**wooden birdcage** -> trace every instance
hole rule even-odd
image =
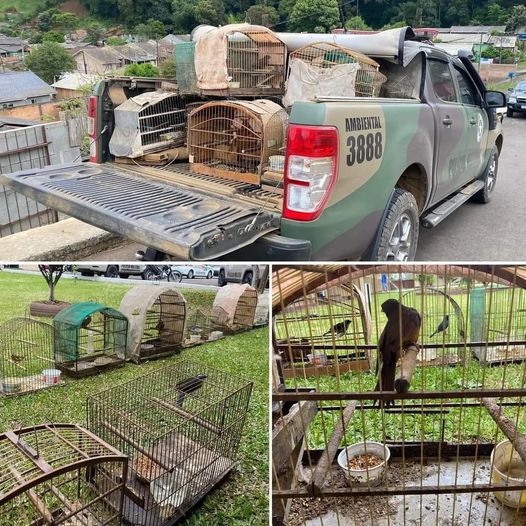
[[[183,296],[174,288],[166,287],[156,287],[138,286],[129,290],[121,301],[120,310],[129,320],[127,357],[136,363],[171,355],[181,349],[183,341],[186,312],[186,302]]]
[[[247,284],[230,284],[219,289],[214,300],[212,311],[212,322],[215,327],[223,331],[232,332],[249,329],[253,327],[258,298],[256,289]]]
[[[66,374],[76,377],[88,376],[109,369],[124,365],[126,357],[128,321],[125,315],[116,310],[101,304],[92,302],[74,304],[58,313],[54,318],[55,340],[54,352],[57,368]]]
[[[379,70],[379,64],[374,60],[360,53],[343,47],[335,43],[317,42],[302,47],[289,54],[289,65],[287,79],[287,90],[284,101],[286,106],[290,106],[296,100],[309,100],[317,96],[377,97],[380,89],[386,78]]]
[[[187,346],[191,346],[203,343],[209,340],[213,329],[211,308],[195,307],[190,306],[188,310],[185,328],[184,345]]]
[[[124,523],[144,526],[173,525],[222,480],[234,467],[250,399],[252,383],[199,363],[183,360],[97,394],[88,399],[88,425],[92,431],[129,456],[130,467],[124,504]]]
[[[53,353],[54,336],[53,327],[49,324],[28,318],[12,318],[0,326],[0,361],[1,393],[5,396],[21,394],[60,384],[58,375],[53,374],[55,363]]]
[[[270,157],[280,153],[285,144],[287,115],[284,109],[274,102],[267,100],[257,100],[253,101],[232,101],[212,102],[202,105],[190,113],[189,120],[188,149],[192,168],[195,172],[212,175],[259,185],[261,176],[268,166]]]
[[[203,95],[236,96],[259,96],[282,95],[284,90],[286,57],[286,46],[271,30],[265,27],[246,24],[235,24],[213,29],[199,36],[195,49],[195,69],[198,88]]]
[[[128,458],[85,429],[75,424],[61,424],[49,423],[0,433],[0,523],[5,526],[17,524],[24,525],[88,526],[95,525],[122,526],[122,507],[125,483],[127,476]]]

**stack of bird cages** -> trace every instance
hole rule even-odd
[[[195,70],[197,78],[197,86],[201,94],[209,96],[234,96],[238,97],[282,95],[284,90],[286,57],[286,46],[271,30],[265,27],[246,24],[234,24],[211,30],[199,36],[195,49]]]
[[[133,499],[126,496],[124,504],[124,520],[132,524],[147,526],[174,524],[180,518],[223,479],[235,463],[251,393],[252,384],[207,366],[189,361],[181,361],[176,364],[159,370],[88,398],[88,422],[91,430],[128,455],[131,461],[131,469],[127,480]]]
[[[116,310],[101,304],[92,302],[74,304],[58,313],[54,318],[55,340],[54,354],[57,367],[66,374],[76,377],[81,377],[99,373],[106,370],[124,365],[126,357],[128,322],[126,316]]]
[[[214,331],[212,320],[212,313],[210,308],[200,307],[189,307],[186,319],[184,343],[185,346],[191,346],[203,343],[210,340]]]
[[[183,343],[186,312],[186,300],[176,289],[168,287],[154,287],[138,286],[129,290],[121,300],[120,311],[129,319],[128,336],[128,358],[137,363],[171,355],[182,348]]]
[[[128,463],[127,457],[85,429],[75,424],[53,424],[49,423],[5,432],[0,437],[0,522],[4,525],[22,524],[27,525],[57,525],[71,526],[76,525],[91,526],[97,525],[120,526],[122,522],[122,507]]]
[[[297,100],[313,100],[318,96],[377,97],[386,78],[379,70],[379,64],[374,60],[362,54],[343,47],[334,43],[318,42],[300,48],[290,54],[286,93],[284,99],[284,106],[290,106]]]
[[[212,309],[212,324],[221,330],[227,332],[234,332],[249,329],[253,327],[258,297],[256,289],[247,284],[232,284],[224,287],[220,288],[215,297]]]
[[[26,393],[60,384],[60,379],[54,367],[55,363],[53,354],[54,336],[53,329],[51,325],[28,318],[12,318],[0,326],[0,357],[1,395],[8,396]]]
[[[115,125],[109,144],[111,154],[117,157],[138,158],[150,153],[184,145],[186,138],[186,132],[187,114],[185,101],[180,95],[169,92],[156,91],[152,92],[146,92],[129,99],[114,109]]]
[[[526,357],[516,363],[479,361],[466,351],[464,360],[419,361],[415,358],[427,348],[439,350],[439,356],[450,348],[469,350],[483,345],[487,350],[502,345],[512,355],[516,347],[525,345],[526,322],[520,312],[526,287],[526,267],[447,265],[334,265],[276,269],[272,284],[274,313],[280,313],[306,292],[337,281],[365,290],[372,317],[372,352],[378,355],[378,371],[351,371],[330,377],[286,377],[276,357],[273,373],[273,504],[274,524],[296,525],[334,523],[350,525],[373,524],[433,524],[519,525],[526,500],[526,419],[524,413]],[[378,380],[392,371],[394,387],[383,390]],[[480,318],[486,320],[484,342],[471,326],[480,323]],[[474,304],[474,291],[485,290],[485,306]],[[506,334],[506,341],[493,341],[487,336],[497,329]],[[454,313],[457,304],[463,316],[451,314],[451,325],[443,323],[444,312]],[[303,320],[306,330],[317,321],[315,317]],[[411,310],[389,308],[395,300]],[[464,320],[464,338],[459,338],[459,319]],[[285,330],[292,333],[294,324],[284,320]],[[473,320],[472,312],[482,315]]]
[[[190,161],[193,165],[192,169],[197,172],[259,185],[263,172],[269,167],[272,157],[281,154],[285,143],[287,118],[285,110],[271,100],[256,100],[254,101],[232,101],[210,102],[200,106],[189,114],[188,148]]]

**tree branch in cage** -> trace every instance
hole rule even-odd
[[[502,407],[497,404],[493,399],[487,398],[481,398],[482,404],[484,405],[488,412],[499,428],[506,436],[510,441],[522,460],[526,463],[526,438],[522,433],[518,431],[512,420],[504,415]]]
[[[341,418],[336,425],[326,448],[323,452],[322,456],[318,462],[312,479],[312,490],[315,495],[321,493],[327,475],[333,462],[341,440],[345,433],[345,431],[354,413],[356,406],[356,401],[350,401],[341,413]]]
[[[414,345],[410,345],[404,350],[404,354],[401,359],[399,368],[397,368],[394,385],[396,392],[401,393],[407,393],[410,389],[412,377],[416,367],[419,350],[418,346]]]

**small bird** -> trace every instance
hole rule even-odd
[[[187,395],[199,390],[202,386],[208,375],[202,374],[198,374],[194,377],[190,377],[177,383],[175,387],[178,392],[177,402],[176,402],[179,407],[182,407],[185,399]]]
[[[163,321],[163,320],[160,319],[156,325],[155,324],[155,329],[162,331],[164,329],[165,325]]]
[[[430,335],[430,338],[434,337],[437,333],[442,332],[448,328],[449,324],[449,315],[445,315],[443,319],[433,334]]]
[[[15,364],[18,363],[22,362],[24,359],[24,357],[19,355],[13,354],[11,354],[10,359],[11,357],[11,361],[15,363]]]
[[[345,320],[342,322],[336,323],[330,330],[323,334],[323,336],[329,335],[333,332],[334,332],[336,337],[341,337],[346,333],[348,328],[352,321],[350,320]]]
[[[395,299],[390,299],[381,304],[382,311],[387,315],[387,322],[380,337],[378,345],[377,375],[379,374],[375,390],[378,391],[394,391],[394,386],[396,366],[401,354],[402,349],[412,344],[416,346],[419,336],[421,321],[421,317],[419,313],[416,309],[404,306]],[[393,401],[386,401],[385,406],[393,405]]]

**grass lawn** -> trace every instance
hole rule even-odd
[[[184,523],[193,526],[248,525],[259,525],[268,523],[268,329],[264,327],[199,346],[183,350],[180,355],[140,365],[128,364],[124,367],[100,375],[79,380],[65,379],[66,385],[23,396],[10,398],[0,398],[0,431],[11,427],[49,421],[86,423],[85,402],[89,395],[142,375],[160,367],[185,359],[200,361],[223,371],[252,380],[254,384],[249,412],[240,448],[238,465],[223,485],[206,497]],[[47,299],[47,287],[42,277],[0,271],[0,322],[25,314],[31,301]],[[131,286],[62,278],[57,287],[57,299],[65,301],[99,301],[118,309],[122,297]],[[183,289],[182,293],[190,304],[206,306],[212,304],[214,293],[209,291]]]
[[[43,0],[3,0],[0,4],[0,13],[4,13],[14,9],[19,13],[26,14],[30,14],[38,12],[39,10],[43,10],[45,3]]]

